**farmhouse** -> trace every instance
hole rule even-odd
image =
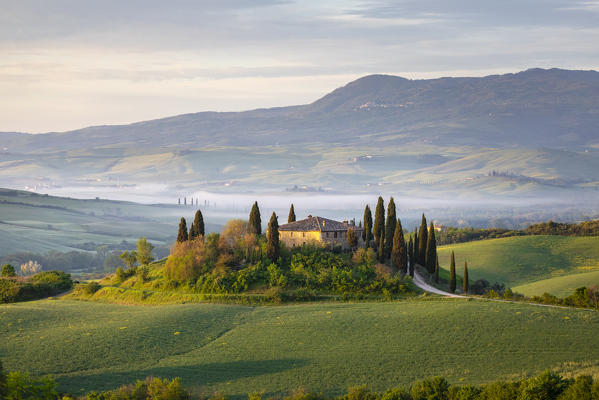
[[[341,222],[321,217],[309,215],[306,219],[285,224],[279,227],[280,240],[289,248],[306,244],[325,244],[333,246],[338,245],[345,249],[350,248],[347,239],[347,233],[349,229],[355,230],[358,238],[358,243],[362,244],[362,227],[355,226],[355,220]]]

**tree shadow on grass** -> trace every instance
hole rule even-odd
[[[306,365],[307,361],[299,359],[282,359],[278,360],[238,361],[164,367],[158,367],[127,371],[108,371],[84,373],[75,375],[56,377],[61,389],[75,394],[79,394],[93,390],[110,390],[125,384],[132,384],[149,376],[172,379],[179,376],[185,386],[209,386],[217,383],[281,372],[289,369],[298,368]]]

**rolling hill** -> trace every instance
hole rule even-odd
[[[465,260],[468,262],[469,275],[471,280],[485,279],[492,283],[498,282],[526,295],[540,295],[547,292],[557,295],[571,294],[574,289],[581,286],[588,286],[599,283],[599,237],[541,236],[523,236],[478,241],[439,247],[439,260],[442,267],[448,271],[451,250],[455,251],[456,261],[456,272],[461,276]]]

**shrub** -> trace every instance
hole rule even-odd
[[[97,282],[93,281],[91,282],[89,282],[84,288],[84,292],[88,295],[92,295],[98,291],[101,287]]]
[[[7,264],[2,267],[1,276],[2,277],[14,277],[16,276],[16,272],[14,267],[10,264]]]
[[[445,378],[441,377],[435,377],[431,379],[427,379],[417,382],[412,386],[411,393],[414,400],[429,400],[433,399],[438,400],[444,400],[448,399],[449,384]]]
[[[567,383],[560,376],[549,371],[545,371],[540,375],[522,382],[519,395],[517,400],[552,400],[557,399],[560,394],[567,388]]]

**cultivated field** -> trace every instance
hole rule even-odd
[[[385,303],[321,303],[297,305],[256,307],[204,304],[149,306],[129,306],[60,300],[48,300],[0,306],[0,356],[7,369],[28,370],[34,375],[53,374],[65,389],[78,393],[92,389],[106,389],[150,375],[170,377],[181,376],[184,384],[196,394],[218,391],[234,395],[263,390],[270,395],[301,387],[330,394],[342,393],[348,386],[365,383],[379,390],[425,377],[443,375],[453,382],[477,383],[536,374],[547,368],[569,373],[599,373],[599,344],[596,333],[599,326],[599,313],[594,311],[541,307],[532,305],[466,300],[454,300],[426,297],[419,300]]]
[[[543,236],[526,236],[478,241],[439,247],[439,258],[442,268],[449,269],[449,261],[451,250],[455,251],[456,259],[456,273],[462,276],[464,261],[468,262],[470,280],[485,279],[491,282],[503,283],[508,287],[518,287],[524,294],[531,295],[541,294],[547,292],[557,295],[570,294],[577,287],[599,284],[599,237]],[[538,281],[545,281],[545,284],[540,283],[528,285]]]

